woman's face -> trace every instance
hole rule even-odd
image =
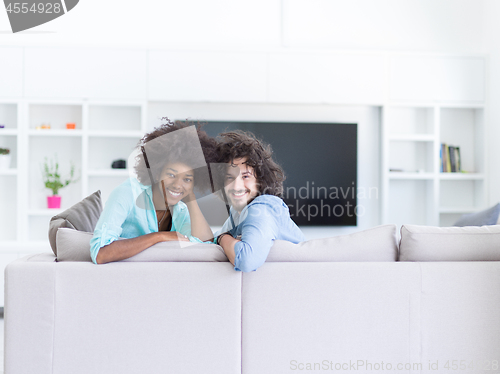
[[[191,168],[185,164],[178,162],[176,163],[170,163],[165,166],[160,177],[159,188],[167,203],[170,206],[176,205],[179,201],[188,195],[193,191],[194,183],[194,174]]]

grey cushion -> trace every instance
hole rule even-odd
[[[500,226],[496,225],[477,227],[473,226],[463,227],[437,227],[410,225],[403,225],[401,229],[400,256],[400,261],[500,261]]]
[[[196,243],[189,243],[174,241],[158,243],[130,258],[122,260],[128,262],[223,262],[228,261],[220,246],[214,244]],[[90,251],[90,240],[94,234],[66,228],[60,228],[57,233],[57,246],[58,250],[57,257],[57,261],[86,261],[91,262]]]
[[[496,225],[500,218],[500,202],[494,206],[490,208],[476,213],[464,215],[454,223],[454,226],[461,226],[459,227],[468,226],[477,226],[492,225]]]
[[[87,232],[93,232],[103,209],[100,190],[98,190],[81,201],[63,212],[53,217],[50,222],[48,235],[51,247],[55,255],[57,256],[57,244],[56,240],[57,230],[60,228],[70,228],[76,230]]]
[[[396,236],[396,225],[384,225],[347,235],[342,235],[328,238],[316,239],[303,242],[298,244],[294,244],[286,241],[276,240],[268,255],[267,262],[368,262],[372,261],[387,262],[393,262],[397,260],[397,254],[398,250]]]

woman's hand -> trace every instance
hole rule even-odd
[[[191,189],[182,200],[184,203],[189,204],[191,202],[197,201],[196,200],[196,198],[193,187]]]
[[[159,242],[174,241],[189,241],[188,237],[187,236],[174,231],[161,231],[157,233],[159,237]]]
[[[213,240],[213,234],[204,216],[199,207],[194,191],[191,190],[190,192],[183,200],[187,205],[190,217],[191,225],[191,235],[203,241],[209,241]]]

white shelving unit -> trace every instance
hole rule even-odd
[[[120,183],[129,176],[129,170],[111,169],[111,163],[117,159],[127,159],[146,130],[146,115],[147,105],[145,101],[116,102],[110,101],[17,99],[17,100],[0,100],[0,124],[6,125],[6,129],[0,129],[0,147],[11,149],[12,160],[10,169],[0,171],[0,183],[2,204],[10,214],[0,217],[0,243],[16,242],[24,248],[46,242],[49,219],[100,188],[104,199]],[[51,192],[44,187],[40,168],[45,158],[53,159],[57,157],[63,178],[69,175],[70,166],[73,162],[78,181],[60,190],[62,198],[61,209],[46,209],[46,198]],[[76,123],[76,129],[66,129],[66,123]],[[43,124],[50,125],[50,129],[35,129]]]
[[[423,104],[419,103],[397,104],[393,103],[383,106],[383,164],[382,168],[383,186],[382,221],[386,223],[450,226],[463,214],[470,213],[486,208],[486,147],[484,105],[475,103],[467,104]],[[441,172],[440,152],[441,143],[459,146],[461,152],[462,172],[451,173]]]

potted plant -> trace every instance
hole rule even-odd
[[[49,162],[46,157],[45,160],[42,171],[45,187],[52,190],[52,196],[48,196],[47,199],[48,208],[53,209],[59,209],[61,202],[61,198],[58,194],[59,190],[69,185],[69,184],[77,181],[77,179],[74,179],[74,166],[75,165],[71,164],[70,174],[69,178],[63,181],[59,172],[59,165],[57,159]]]
[[[10,149],[6,148],[0,148],[0,170],[4,169],[8,169],[10,167],[10,163],[11,159]]]

